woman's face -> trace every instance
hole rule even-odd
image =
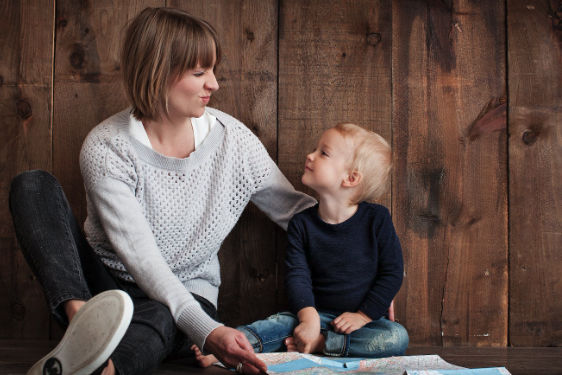
[[[179,81],[172,86],[168,94],[168,109],[172,118],[185,117],[200,117],[204,114],[205,108],[210,99],[212,92],[217,90],[219,86],[214,74],[213,68],[203,68],[199,66],[196,68],[188,71],[181,77]]]

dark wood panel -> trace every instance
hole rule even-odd
[[[203,2],[194,1],[168,1],[168,5],[181,8],[211,23],[219,35],[223,51],[223,58],[218,68],[217,77],[220,88],[213,96],[210,106],[215,107],[239,119],[255,133],[264,144],[273,159],[277,160],[277,1],[271,0],[263,1],[239,0],[235,1],[217,0]],[[258,319],[262,319],[275,312],[276,264],[275,224],[271,222],[255,207],[251,205],[246,209],[239,222],[222,246],[220,256],[222,283],[219,296],[219,314],[222,321],[231,326],[246,324]]]
[[[392,26],[391,1],[323,1],[281,1],[279,35],[279,166],[296,188],[314,196],[313,191],[301,183],[306,155],[315,149],[320,135],[326,130],[341,122],[351,122],[380,134],[391,143],[392,98],[391,93],[391,66]],[[279,260],[280,270],[280,298],[284,298],[284,267],[285,242],[283,237],[280,242]],[[381,203],[390,208],[390,194],[381,198]]]
[[[562,284],[560,271],[562,267],[562,135],[562,64],[560,58],[562,51],[562,9],[557,1],[530,1],[508,0],[509,113],[510,199],[510,318],[509,336],[511,344],[517,346],[562,346],[562,322],[559,315],[562,310]]]
[[[54,8],[51,0],[33,1],[4,2],[0,16],[0,127],[2,134],[0,138],[0,250],[2,254],[0,265],[1,284],[0,289],[0,338],[21,339],[48,339],[48,331],[44,329],[48,324],[49,314],[43,295],[42,289],[29,268],[20,251],[14,231],[8,201],[9,192],[11,181],[18,173],[33,169],[52,170],[51,130],[52,116],[52,78]]]
[[[504,4],[500,2],[454,1],[400,1],[393,4],[393,70],[395,170],[392,197],[395,222],[404,249],[406,264],[406,278],[397,305],[399,319],[409,330],[412,345],[505,345],[507,341],[507,272],[506,113]]]
[[[122,1],[118,6],[110,2],[79,2],[63,0],[57,2],[56,16],[55,65],[55,78],[53,160],[54,175],[59,179],[76,216],[82,224],[86,217],[85,194],[79,167],[79,154],[84,138],[93,127],[103,120],[128,106],[122,86],[119,57],[120,47],[125,25],[145,7],[166,5],[164,0],[153,0],[140,3],[133,1]]]
[[[156,0],[146,1],[141,4],[134,1],[122,1],[118,6],[112,2],[80,2],[61,0],[56,3],[55,75],[54,84],[53,173],[60,182],[78,221],[82,224],[86,217],[85,193],[79,166],[79,154],[84,139],[91,129],[108,117],[126,108],[128,104],[122,86],[119,53],[126,23],[147,6],[163,6],[166,2]],[[51,319],[51,338],[61,338],[63,330]]]

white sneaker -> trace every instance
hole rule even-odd
[[[87,375],[92,373],[100,367],[111,355],[123,337],[131,321],[133,312],[133,303],[128,294],[120,290],[110,290],[95,296],[80,308],[70,323],[61,341],[54,350],[38,362],[28,371],[26,375]]]

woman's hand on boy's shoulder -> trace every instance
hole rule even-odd
[[[334,331],[341,334],[349,334],[361,328],[365,325],[372,321],[372,319],[362,312],[358,311],[357,313],[350,312],[346,312],[342,314],[332,321],[331,324],[334,328]]]

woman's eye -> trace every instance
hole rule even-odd
[[[194,75],[198,77],[202,76],[205,72],[198,72],[194,73]]]

